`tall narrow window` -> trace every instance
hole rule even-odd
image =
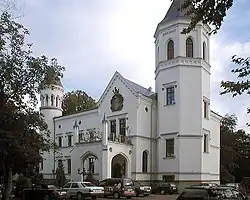
[[[203,140],[204,144],[204,152],[207,153],[208,153],[208,134],[204,134],[204,142]]]
[[[166,102],[167,100],[166,104],[169,105],[175,104],[175,89],[173,85],[172,87],[168,87],[166,91]]]
[[[69,174],[71,174],[71,159],[67,159],[68,173]]]
[[[59,97],[57,95],[56,100],[56,107],[60,106],[59,105]]]
[[[203,59],[206,60],[206,44],[207,43],[203,42]]]
[[[167,60],[173,59],[174,57],[174,44],[173,40],[170,40],[167,44]]]
[[[68,145],[69,147],[72,146],[72,135],[68,135]]]
[[[148,155],[147,151],[143,151],[142,158],[142,171],[143,173],[147,173],[148,169],[147,170],[148,166]]]
[[[186,57],[193,57],[193,42],[191,38],[188,38],[186,41]]]
[[[41,168],[40,166],[40,169],[43,170],[43,159],[40,164]]]
[[[116,134],[116,120],[111,120],[110,123],[111,128],[111,132],[112,134]]]
[[[167,139],[166,142],[166,157],[169,158],[174,157],[174,139]]]
[[[42,94],[40,99],[41,101],[41,106],[44,106],[45,102],[44,103],[45,99],[43,95]]]
[[[126,134],[126,120],[124,117],[123,119],[119,119],[119,129],[120,135],[121,135],[125,136]]]
[[[91,157],[89,159],[89,172],[93,174],[95,172],[94,163],[94,159],[95,158]]]
[[[59,160],[58,161],[58,167],[63,167],[63,164],[61,159]]]
[[[46,95],[45,99],[46,97],[46,106],[48,106],[49,102],[49,98],[47,94]]]
[[[62,147],[62,137],[60,137],[62,136],[58,137],[58,146],[61,147]]]
[[[203,100],[203,108],[204,106],[203,111],[203,117],[207,119],[209,118],[209,102],[207,100]]]
[[[51,106],[54,106],[54,95],[51,95]]]

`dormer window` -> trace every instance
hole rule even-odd
[[[167,44],[167,60],[173,59],[174,57],[174,44],[173,40],[170,40]]]
[[[186,41],[186,57],[193,57],[193,42],[191,38],[188,38]]]

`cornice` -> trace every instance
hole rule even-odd
[[[166,69],[178,66],[183,67],[181,66],[190,67],[200,67],[204,68],[210,75],[210,70],[211,66],[204,60],[201,58],[196,58],[180,57],[176,57],[176,58],[169,60],[159,62],[158,66],[156,68],[155,73],[155,77],[156,79],[160,71]]]

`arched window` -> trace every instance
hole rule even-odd
[[[45,99],[43,95],[42,94],[40,98],[41,102],[41,106],[44,106],[45,101],[44,103],[44,101]]]
[[[186,41],[186,57],[193,57],[193,42],[191,38],[188,38]]]
[[[59,96],[57,96],[56,99],[56,107],[58,107],[59,103]]]
[[[207,43],[203,42],[203,59],[206,60],[206,44]]]
[[[167,60],[173,59],[174,57],[174,44],[173,40],[170,40],[167,44]]]
[[[51,106],[54,106],[54,95],[52,93],[51,98]]]
[[[49,102],[49,97],[46,93],[46,98],[45,96],[46,100],[46,106],[48,106]]]
[[[143,151],[142,158],[142,171],[143,173],[147,173],[148,169],[147,170],[148,166],[148,153],[145,149],[145,151]]]

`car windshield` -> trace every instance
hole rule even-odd
[[[83,187],[90,186],[96,186],[90,182],[83,182],[85,183],[81,183]]]
[[[133,186],[133,181],[130,179],[124,179],[124,185],[127,186]]]

